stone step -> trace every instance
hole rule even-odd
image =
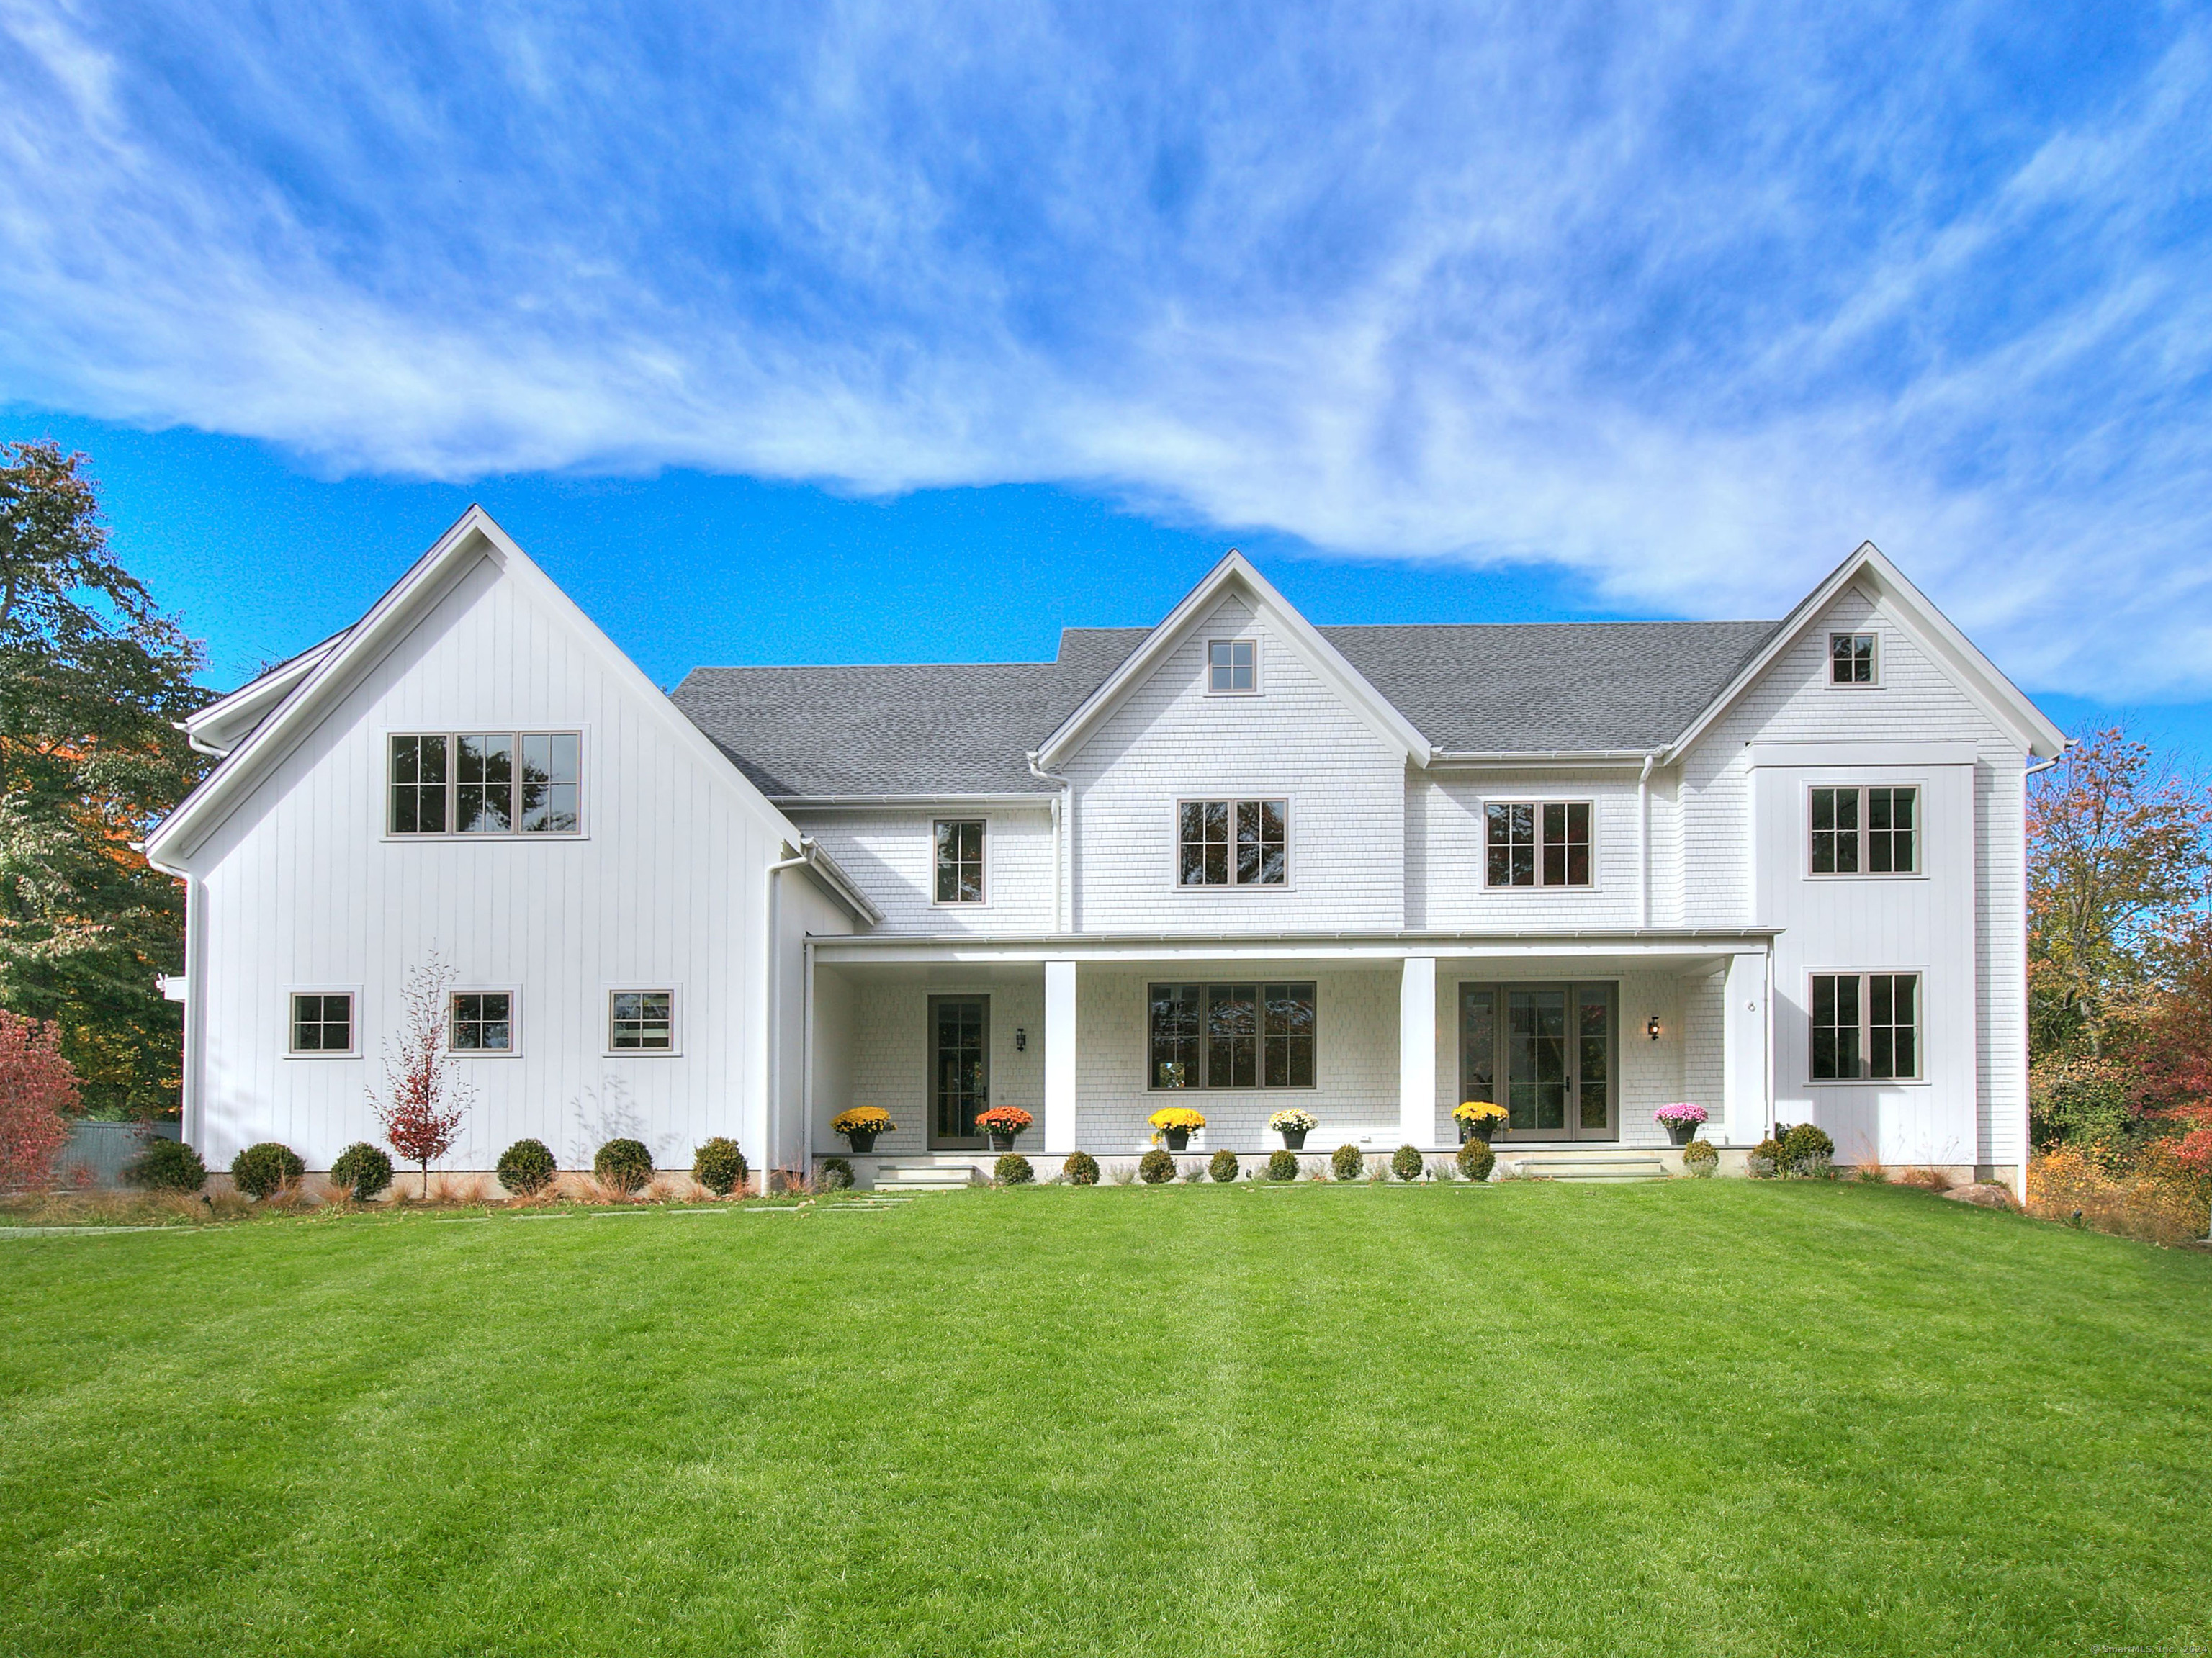
[[[975,1172],[971,1164],[878,1164],[874,1175],[874,1186],[876,1190],[918,1191],[961,1190],[974,1183]]]
[[[1534,1157],[1509,1161],[1515,1172],[1525,1177],[1578,1181],[1616,1183],[1668,1179],[1665,1163],[1656,1157],[1617,1157],[1570,1158]]]

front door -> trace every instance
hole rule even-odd
[[[1462,1098],[1489,1100],[1508,1109],[1507,1136],[1534,1140],[1614,1139],[1618,1133],[1615,1090],[1614,987],[1608,983],[1462,987]]]
[[[933,1149],[969,1149],[983,1146],[987,1141],[976,1126],[976,1116],[988,1107],[988,998],[978,996],[933,996],[929,999],[931,1101],[929,1144]]]

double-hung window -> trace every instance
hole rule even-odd
[[[1917,873],[1919,823],[1917,786],[1848,786],[1812,787],[1809,799],[1810,869],[1814,875],[1902,875]]]
[[[1315,1085],[1316,1007],[1315,983],[1309,981],[1261,984],[1155,983],[1150,987],[1150,1087],[1154,1089],[1310,1088]]]
[[[1591,805],[1586,802],[1488,802],[1485,808],[1486,867],[1485,882],[1491,887],[1575,887],[1592,884]]]
[[[387,826],[392,835],[575,835],[580,828],[580,734],[574,732],[526,732],[395,733],[389,740],[387,776]]]
[[[1878,635],[1870,632],[1833,633],[1830,636],[1830,684],[1840,687],[1865,687],[1878,684]]]
[[[981,820],[937,820],[933,826],[934,862],[934,902],[939,904],[981,904],[985,900],[984,868],[985,823]]]
[[[1811,1075],[1814,1080],[1912,1079],[1920,1075],[1920,979],[1918,974],[1815,974],[1811,980]]]
[[[509,992],[460,992],[450,995],[448,1049],[456,1054],[508,1054],[514,1051],[513,993]]]
[[[1282,799],[1184,801],[1178,805],[1178,885],[1187,888],[1241,886],[1282,886],[1287,884],[1287,800]]]

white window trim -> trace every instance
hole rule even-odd
[[[1504,894],[1521,896],[1593,894],[1604,891],[1601,853],[1602,842],[1601,798],[1593,796],[1515,793],[1477,797],[1474,811],[1480,891],[1485,894]],[[1545,885],[1539,882],[1529,885],[1492,884],[1488,878],[1488,808],[1492,805],[1528,805],[1539,807],[1553,805],[1586,805],[1589,809],[1591,881],[1585,884]],[[1540,818],[1538,847],[1540,874]]]
[[[283,1058],[305,1061],[340,1060],[361,1058],[362,993],[359,986],[305,983],[286,987],[283,994]],[[349,996],[352,1011],[349,1033],[351,1046],[346,1050],[296,1050],[294,1047],[293,997],[304,994]]]
[[[594,773],[593,727],[587,724],[526,724],[512,721],[491,720],[438,727],[423,725],[395,725],[379,728],[375,761],[378,780],[374,800],[380,841],[398,844],[570,844],[591,839],[592,812],[590,807]],[[393,831],[391,826],[391,739],[395,737],[441,735],[453,741],[460,734],[503,734],[517,736],[574,733],[579,738],[578,828],[572,831],[526,831],[407,833]],[[457,786],[449,776],[448,790]]]
[[[1831,627],[1823,632],[1825,649],[1821,672],[1822,681],[1828,689],[1842,692],[1862,692],[1882,689],[1886,652],[1883,632],[1874,627]],[[1863,635],[1873,640],[1872,677],[1866,681],[1837,682],[1833,673],[1833,644],[1838,637]]]
[[[446,1055],[455,1060],[500,1062],[522,1056],[524,1044],[523,1000],[519,987],[512,984],[471,983],[452,985],[447,992],[445,1021]],[[453,999],[461,994],[504,993],[509,997],[510,1048],[501,1050],[456,1048],[451,1046],[453,1032]]]
[[[1927,869],[1927,805],[1930,787],[1923,777],[1869,782],[1844,778],[1831,781],[1814,780],[1804,783],[1801,799],[1802,832],[1801,835],[1802,878],[1820,884],[1866,881],[1882,883],[1917,881],[1929,879]],[[1864,791],[1873,788],[1911,788],[1917,794],[1914,839],[1915,868],[1908,872],[1873,872],[1863,870],[1848,872],[1820,872],[1813,868],[1813,837],[1812,792],[1818,789],[1856,789],[1862,794],[1862,818],[1863,823]],[[1863,826],[1859,832],[1863,837],[1868,832]]]
[[[1901,964],[1864,967],[1821,966],[1807,969],[1803,977],[1802,1010],[1804,1045],[1803,1060],[1806,1087],[1820,1089],[1855,1089],[1917,1088],[1931,1086],[1929,1057],[1929,971],[1925,967]],[[1818,976],[1856,976],[1863,980],[1870,975],[1913,975],[1918,981],[1915,1026],[1917,1073],[1911,1077],[1822,1078],[1812,1077],[1814,981]]]
[[[1206,638],[1204,664],[1206,695],[1225,697],[1249,697],[1260,695],[1262,690],[1261,664],[1262,653],[1257,635],[1234,635]],[[1249,689],[1217,689],[1212,684],[1212,648],[1215,644],[1250,644],[1253,651],[1253,685]]]
[[[681,981],[661,979],[636,978],[607,981],[602,987],[599,1011],[603,1059],[655,1060],[682,1056],[684,1035],[685,987]],[[665,992],[671,996],[671,1045],[665,1048],[616,1048],[613,1044],[613,998],[617,993]]]
[[[992,813],[933,813],[927,839],[927,884],[930,908],[966,913],[987,911],[993,908],[995,889],[995,824]],[[982,896],[975,901],[942,900],[937,897],[936,827],[939,823],[980,822],[983,826],[982,865]]]
[[[1280,894],[1296,890],[1297,879],[1296,849],[1297,799],[1292,793],[1260,790],[1178,796],[1171,806],[1168,874],[1170,889],[1180,895],[1205,896],[1236,894]],[[1231,882],[1218,885],[1192,885],[1181,883],[1181,814],[1183,805],[1226,800],[1232,808],[1242,800],[1282,800],[1285,820],[1285,880],[1278,884]],[[1231,865],[1234,869],[1234,841],[1231,838]]]

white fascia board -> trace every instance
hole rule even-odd
[[[189,744],[196,751],[218,757],[227,755],[275,705],[337,647],[344,636],[343,631],[285,660],[243,686],[200,708],[181,722]]]
[[[1657,930],[1561,929],[1440,934],[1378,933],[1241,935],[1231,938],[1182,935],[858,936],[815,938],[817,963],[829,966],[1034,963],[1054,960],[1132,964],[1215,961],[1395,962],[1410,957],[1496,960],[1537,957],[1629,958],[1662,963],[1706,962],[1733,954],[1766,954],[1781,930],[1773,927]]]
[[[487,557],[568,618],[613,675],[628,684],[708,772],[732,790],[776,835],[796,843],[799,832],[535,564],[480,506],[471,506],[290,690],[273,712],[147,837],[146,856],[152,865],[174,876],[190,872],[185,860],[252,785],[308,735],[363,676],[403,641],[477,560]]]
[[[1869,541],[1863,542],[1796,607],[1764,647],[1663,753],[1662,763],[1674,764],[1753,686],[1845,588],[1863,580],[1879,597],[1893,602],[1900,619],[1918,642],[1951,670],[1957,682],[1997,723],[2017,736],[2032,755],[2055,758],[2069,740],[2038,707],[2005,676]]]
[[[1315,629],[1242,555],[1232,550],[1204,578],[1042,745],[1035,763],[1049,771],[1154,668],[1161,657],[1171,650],[1224,592],[1239,586],[1315,671],[1335,687],[1382,737],[1416,765],[1427,766],[1433,750],[1423,735]]]
[[[808,796],[770,796],[771,802],[785,811],[857,811],[944,807],[962,810],[982,808],[1050,810],[1058,798],[1054,793],[1030,792],[1024,793]]]
[[[1643,750],[1584,751],[1435,751],[1428,766],[1431,770],[1473,768],[1498,770],[1535,768],[1636,768],[1652,756]]]
[[[830,894],[869,926],[879,925],[884,918],[881,911],[862,893],[829,852],[811,837],[801,837],[798,845],[809,873],[814,876]]]

